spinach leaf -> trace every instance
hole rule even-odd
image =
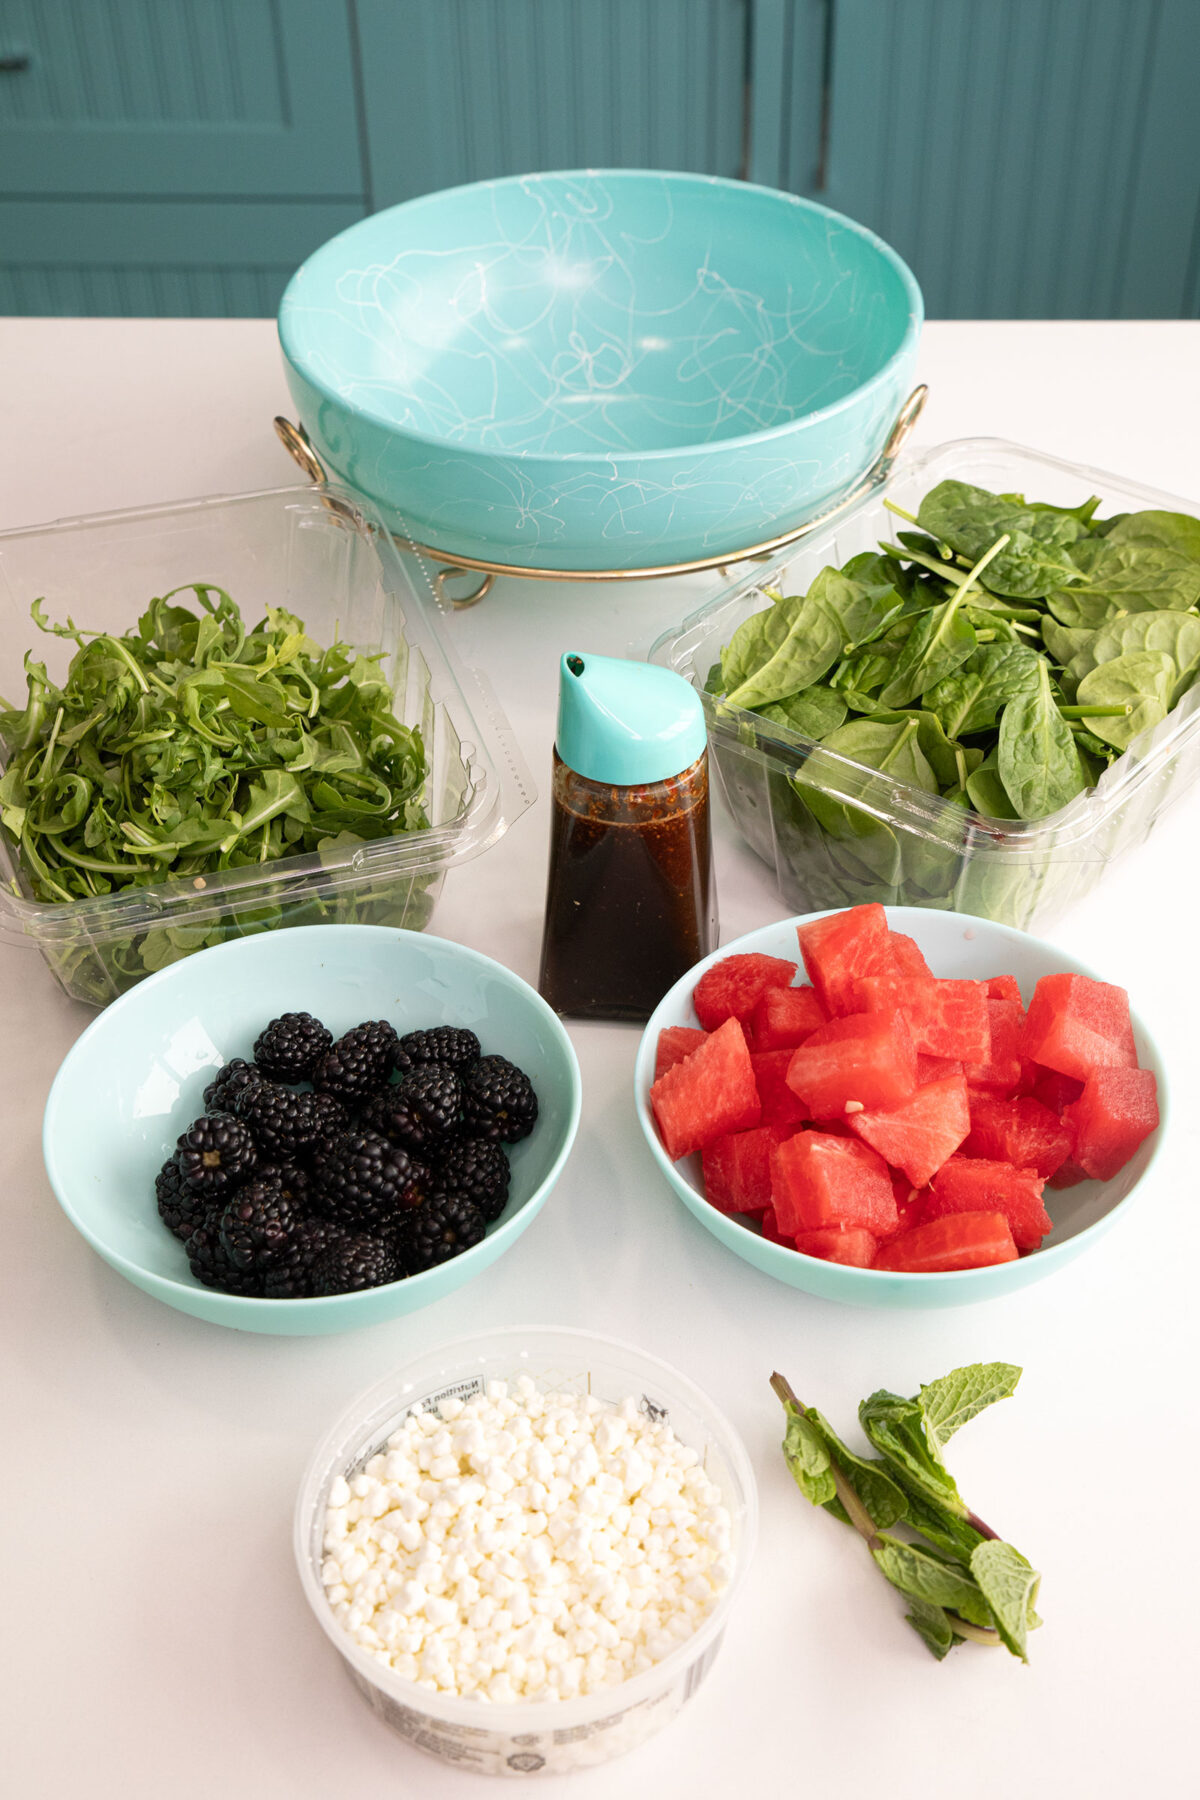
[[[977,647],[976,631],[962,613],[962,591],[954,597],[920,616],[895,661],[891,678],[880,692],[880,700],[886,708],[904,707],[959,667]]]
[[[823,740],[823,748],[878,772],[887,774],[931,794],[938,793],[938,782],[920,747],[918,722],[914,717],[900,722],[878,723],[865,718],[851,721],[837,728]],[[800,776],[806,775],[807,763]]]
[[[1161,510],[1150,510],[1124,515],[1112,523],[1107,536],[1111,542],[1131,541],[1159,545],[1178,552],[1194,561],[1200,562],[1200,520],[1193,515]]]
[[[1010,699],[1031,691],[1038,681],[1038,654],[1025,643],[980,646],[956,672],[925,692],[924,701],[927,709],[937,715],[948,737],[954,738],[975,733],[994,726],[1003,708]]]
[[[846,647],[883,618],[885,607],[877,596],[831,567],[821,571],[806,596],[782,601],[745,621],[735,634],[721,662],[728,703],[749,709],[783,700],[815,684],[846,651]]]
[[[782,701],[766,705],[759,710],[759,717],[797,732],[814,740],[819,740],[838,727],[846,717],[847,705],[843,696],[830,687],[812,686]]]
[[[1029,820],[1041,819],[1059,810],[1090,784],[1069,726],[1054,701],[1047,665],[1044,661],[1039,664],[1039,685],[1030,693],[1016,697],[1006,705],[1001,716],[997,748],[997,771],[1018,818]]]
[[[1086,583],[1052,593],[1047,600],[1051,611],[1063,626],[1097,628],[1116,613],[1160,609],[1187,610],[1200,602],[1200,566],[1175,550],[1147,544],[1108,539],[1089,540],[1075,547],[1072,555]]]
[[[1188,613],[1155,611],[1135,614],[1113,621],[1096,634],[1091,653],[1096,667],[1112,662],[1128,653],[1138,651],[1161,652],[1170,657],[1175,667],[1176,676],[1168,704],[1173,707],[1186,691],[1200,665],[1200,618]]]
[[[1017,815],[999,774],[997,766],[997,750],[993,748],[978,767],[968,775],[965,785],[966,794],[972,807],[984,816],[1002,820],[1016,820]]]
[[[1125,717],[1089,717],[1087,729],[1097,737],[1121,750],[1126,749],[1136,736],[1158,724],[1166,717],[1177,675],[1176,664],[1167,653],[1147,650],[1129,652],[1100,665],[1080,682],[1077,696],[1081,704],[1089,706],[1128,705],[1132,708]]]
[[[939,484],[920,502],[918,521],[925,530],[974,563],[999,536],[1008,534],[1010,542],[991,564],[983,583],[994,593],[1019,598],[1036,598],[1077,578],[1078,571],[1064,549],[1084,534],[1082,522],[1069,516],[1035,512],[1027,507],[1016,507],[995,494],[950,479]]]

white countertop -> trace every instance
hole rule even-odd
[[[164,1309],[101,1263],[59,1213],[41,1168],[39,1118],[56,1067],[92,1014],[64,998],[34,950],[0,946],[0,1411],[4,1561],[0,1724],[6,1791],[30,1797],[309,1800],[340,1794],[482,1795],[483,1782],[405,1747],[359,1700],[306,1610],[290,1559],[291,1508],[306,1455],[342,1405],[419,1345],[507,1323],[579,1324],[642,1344],[700,1382],[743,1431],[760,1483],[762,1526],[756,1564],[710,1679],[680,1720],[645,1748],[610,1768],[541,1783],[540,1793],[643,1799],[795,1791],[918,1800],[949,1790],[976,1800],[1182,1794],[1194,1784],[1196,1557],[1187,1526],[1200,1475],[1196,1433],[1197,1124],[1197,792],[1050,935],[1128,986],[1168,1060],[1175,1103],[1172,1139],[1133,1215],[1067,1270],[1004,1301],[943,1313],[860,1312],[809,1300],[728,1256],[658,1180],[636,1128],[630,1088],[637,1029],[572,1025],[584,1079],[584,1119],[573,1157],[547,1208],[510,1254],[471,1285],[417,1315],[344,1338],[282,1340],[227,1332]],[[289,403],[270,322],[0,321],[0,527],[179,498],[289,484],[293,472],[270,427]],[[955,1440],[951,1461],[965,1492],[1045,1573],[1030,1666],[967,1646],[938,1666],[901,1620],[902,1608],[849,1532],[807,1506],[783,1468],[772,1367],[848,1429],[859,1397],[881,1385],[901,1392],[977,1358],[1023,1364],[1020,1393]],[[933,324],[925,329],[920,372],[932,389],[918,441],[995,434],[1200,498],[1200,323]],[[687,582],[601,588],[505,583],[451,625],[463,659],[487,669],[543,792],[552,738],[557,654],[566,647],[637,656],[690,609]],[[544,798],[485,859],[451,874],[432,926],[536,979],[548,817]],[[724,939],[784,914],[769,875],[721,819],[717,861]]]

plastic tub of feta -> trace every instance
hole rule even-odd
[[[635,1348],[581,1331],[538,1327],[492,1332],[427,1351],[359,1398],[320,1443],[304,1476],[296,1512],[295,1549],[304,1590],[317,1620],[372,1708],[409,1742],[443,1760],[486,1774],[555,1774],[602,1763],[639,1745],[674,1718],[710,1670],[753,1551],[758,1508],[751,1462],[734,1428],[684,1375]]]

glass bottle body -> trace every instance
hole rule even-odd
[[[716,945],[716,911],[712,876],[707,755],[674,777],[639,786],[613,786],[593,781],[569,768],[554,752],[550,862],[539,988],[554,1010],[569,1016],[645,1021],[668,988]]]

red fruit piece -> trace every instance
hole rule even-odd
[[[803,1254],[819,1259],[862,1268],[870,1268],[877,1249],[877,1241],[873,1235],[860,1227],[845,1230],[825,1229],[798,1233],[795,1239],[795,1248]]]
[[[963,1073],[963,1065],[960,1060],[931,1056],[918,1052],[917,1063],[918,1083],[923,1085],[928,1082],[940,1080],[952,1075]]]
[[[1047,1186],[1053,1190],[1060,1191],[1075,1186],[1089,1178],[1086,1172],[1069,1157],[1048,1181]]]
[[[773,1209],[768,1208],[761,1219],[761,1229],[762,1235],[766,1240],[790,1249],[794,1249],[794,1243],[792,1239],[782,1235],[779,1230],[777,1217]]]
[[[800,1131],[775,1148],[771,1158],[773,1204],[780,1231],[793,1236],[801,1230],[862,1227],[876,1236],[885,1236],[897,1227],[896,1201],[886,1165],[870,1148],[858,1142],[814,1131]]]
[[[988,998],[1003,999],[1014,1002],[1024,1008],[1022,994],[1016,978],[1009,973],[988,978],[983,985],[987,988]]]
[[[919,1053],[981,1064],[990,1058],[990,1034],[987,995],[981,984],[971,981],[894,976],[868,976],[858,981],[857,990],[863,1010],[882,1011],[894,1008],[904,1011]]]
[[[876,1269],[910,1273],[940,1273],[991,1265],[1016,1259],[1018,1251],[1006,1218],[1000,1213],[962,1213],[917,1226],[895,1237],[881,1247],[873,1265]]]
[[[1045,1180],[1053,1175],[1072,1153],[1073,1135],[1056,1113],[1035,1098],[1026,1096],[1010,1099],[977,1091],[970,1100],[971,1131],[962,1149],[966,1157],[1007,1162],[1017,1168],[1032,1169]]]
[[[1002,999],[988,999],[986,1003],[989,1021],[991,1044],[990,1054],[983,1062],[964,1064],[964,1074],[969,1084],[1006,1094],[1012,1093],[1021,1081],[1023,1072],[1021,1047],[1024,1012],[1019,1002]]]
[[[889,973],[893,967],[890,937],[882,905],[870,903],[812,921],[797,928],[801,953],[807,973],[827,1013],[834,1018],[859,1010],[854,993],[855,982],[865,975]]]
[[[1063,973],[1044,977],[1038,982],[1026,1019],[1020,1053],[1045,1067],[1084,1080],[1099,1067],[1135,1068],[1137,1061],[1126,990],[1086,977]]]
[[[862,1013],[836,1019],[811,1034],[807,1041],[792,1053],[786,1081],[807,1104],[814,1119],[845,1117],[847,1103],[856,1103],[864,1109],[881,1109],[900,1104],[916,1087],[916,1053],[904,1015],[894,1012]]]
[[[770,1157],[772,1150],[790,1134],[780,1127],[764,1126],[724,1136],[705,1146],[702,1155],[702,1170],[706,1198],[723,1212],[761,1212],[770,1206],[772,1197]]]
[[[894,970],[902,976],[913,977],[932,977],[932,971],[917,944],[911,937],[889,930],[889,942]]]
[[[1136,1068],[1099,1068],[1086,1079],[1081,1097],[1065,1108],[1062,1121],[1076,1133],[1072,1160],[1092,1179],[1108,1180],[1119,1171],[1159,1123],[1156,1079],[1152,1072]]]
[[[761,995],[755,1006],[751,1021],[752,1038],[756,1050],[763,1051],[795,1048],[814,1030],[827,1022],[827,1016],[813,988],[807,986],[770,988]]]
[[[1031,1091],[1033,1096],[1057,1114],[1061,1114],[1064,1108],[1079,1098],[1083,1091],[1083,1082],[1074,1077],[1060,1074],[1054,1071],[1037,1069],[1037,1065],[1031,1065],[1036,1072]]]
[[[783,960],[755,953],[730,955],[710,967],[697,983],[692,998],[697,1017],[706,1031],[713,1031],[731,1017],[744,1021],[748,1020],[761,994],[771,987],[788,987],[797,974],[797,965]]]
[[[704,1041],[706,1033],[695,1027],[665,1027],[660,1033],[656,1050],[655,1077],[656,1081],[669,1069],[685,1059]]]
[[[883,1157],[892,1168],[899,1168],[914,1187],[923,1188],[966,1138],[971,1124],[966,1084],[961,1075],[920,1086],[908,1099],[887,1111],[864,1111],[847,1116],[851,1129]]]
[[[950,1159],[934,1177],[922,1206],[922,1223],[959,1213],[1003,1213],[1019,1250],[1037,1249],[1043,1236],[1052,1229],[1052,1222],[1042,1203],[1043,1180],[1031,1169],[1016,1169],[1006,1162],[957,1156]]]
[[[805,1122],[811,1115],[806,1105],[788,1084],[786,1077],[793,1052],[788,1049],[764,1052],[751,1052],[751,1060],[762,1106],[761,1121],[763,1125],[774,1125],[795,1128]]]
[[[736,1019],[728,1020],[688,1057],[667,1071],[650,1089],[650,1102],[668,1154],[675,1161],[731,1132],[746,1129],[760,1123],[761,1105],[743,1029]]]

